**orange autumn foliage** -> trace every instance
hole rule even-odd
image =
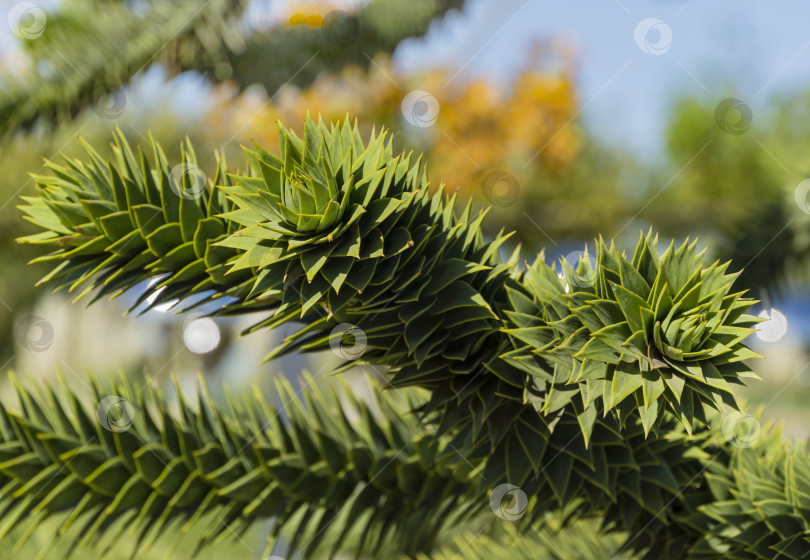
[[[565,170],[576,159],[581,143],[577,127],[570,125],[577,111],[577,100],[570,64],[564,64],[555,69],[530,67],[521,72],[508,87],[499,87],[486,79],[454,80],[448,85],[449,71],[436,70],[413,76],[399,76],[386,59],[378,57],[367,72],[353,66],[336,75],[322,75],[307,90],[285,87],[269,100],[249,90],[237,96],[225,87],[218,90],[218,100],[207,119],[212,144],[217,145],[215,138],[229,137],[226,131],[239,130],[233,142],[249,144],[252,139],[271,150],[279,149],[275,122],[301,123],[308,111],[330,121],[342,120],[348,112],[366,132],[370,132],[370,123],[381,123],[395,132],[394,141],[396,150],[416,148],[424,153],[433,186],[444,180],[450,190],[456,190],[466,197],[479,193],[483,175],[494,170],[505,170],[522,182],[531,178],[532,171],[540,167],[553,172]],[[439,112],[432,126],[413,126],[403,113],[402,100],[412,90],[426,91],[438,102]]]

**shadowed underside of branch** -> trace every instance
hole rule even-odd
[[[379,549],[390,536],[397,551],[414,552],[427,547],[443,524],[449,523],[469,485],[469,469],[445,458],[457,456],[445,441],[423,430],[408,413],[416,394],[375,397],[368,405],[348,391],[321,393],[307,377],[306,387],[297,392],[288,383],[279,383],[279,394],[284,402],[283,410],[273,411],[258,394],[239,400],[228,395],[227,407],[218,408],[203,385],[193,405],[180,396],[178,415],[168,414],[169,403],[149,385],[139,387],[122,379],[108,396],[96,383],[90,406],[82,405],[75,394],[63,387],[59,398],[51,387],[43,393],[17,385],[20,413],[0,408],[0,472],[3,536],[13,527],[28,526],[23,541],[46,517],[64,512],[60,533],[71,541],[71,552],[79,545],[114,545],[123,531],[137,537],[137,550],[144,550],[159,536],[169,532],[179,538],[198,522],[209,523],[198,545],[244,533],[256,520],[271,519],[275,522],[269,549],[281,534],[287,545],[311,553],[326,539],[330,548],[337,549],[348,535],[362,548]]]
[[[698,442],[669,429],[667,438],[645,439],[640,424],[619,434],[614,426],[596,425],[590,454],[583,454],[575,419],[562,418],[548,444],[519,435],[487,458],[462,457],[464,435],[437,437],[432,424],[420,426],[408,411],[422,401],[417,392],[385,394],[367,404],[349,391],[321,393],[308,377],[300,391],[283,382],[278,386],[283,408],[273,411],[258,394],[240,400],[227,395],[227,406],[219,409],[203,386],[192,404],[181,395],[177,414],[169,414],[169,403],[149,385],[139,387],[123,379],[108,393],[96,384],[88,406],[67,389],[28,389],[16,382],[20,412],[0,409],[0,471],[3,536],[13,527],[26,527],[22,541],[47,517],[61,513],[59,535],[71,543],[70,550],[91,544],[102,551],[128,530],[142,551],[164,533],[174,534],[176,543],[192,526],[205,525],[199,545],[244,533],[256,520],[274,520],[270,550],[276,537],[309,556],[350,543],[354,550],[414,552],[431,549],[439,532],[473,517],[520,529],[524,543],[513,550],[514,532],[502,544],[514,553],[532,542],[546,550],[549,558],[561,558],[561,550],[580,550],[585,542],[571,542],[565,520],[598,520],[614,553],[647,558],[771,558],[776,550],[791,558],[803,558],[810,549],[805,513],[810,505],[810,461],[803,447],[785,451],[781,432],[772,429],[754,448],[735,448],[721,441],[718,426]],[[529,498],[522,506],[491,501],[497,482],[508,480]],[[489,554],[501,540],[498,530],[470,546],[469,554]],[[512,445],[531,445],[538,465],[522,464]],[[460,535],[455,546],[468,542]]]

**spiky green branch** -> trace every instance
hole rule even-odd
[[[41,393],[16,384],[21,411],[12,412],[0,405],[0,476],[3,529],[0,538],[12,528],[29,527],[22,535],[20,545],[44,518],[64,512],[58,532],[70,540],[70,549],[94,543],[127,531],[136,538],[139,551],[170,530],[179,539],[197,522],[210,521],[197,546],[243,532],[261,518],[275,521],[268,550],[280,534],[290,547],[310,553],[323,543],[336,551],[350,533],[353,540],[374,534],[364,545],[377,550],[389,539],[396,542],[395,550],[406,552],[424,551],[441,525],[452,520],[460,498],[473,485],[470,471],[458,463],[451,438],[432,438],[430,426],[422,427],[408,411],[419,399],[414,393],[381,396],[364,403],[345,386],[341,401],[337,392],[322,393],[309,377],[299,392],[286,382],[277,384],[284,407],[273,411],[258,393],[240,400],[228,395],[227,407],[218,409],[203,383],[196,404],[188,403],[178,388],[179,415],[168,414],[169,402],[147,382],[142,387],[123,379],[108,393],[95,383],[90,407],[80,403],[79,398],[64,386]]]
[[[151,167],[128,164],[125,146],[119,144],[119,163],[103,173],[75,161],[68,170],[55,168],[57,179],[38,179],[42,196],[29,201],[28,218],[46,231],[25,240],[59,247],[48,259],[62,262],[47,281],[89,291],[96,287],[109,294],[109,278],[125,267],[130,274],[116,277],[115,290],[123,290],[160,271],[169,274],[161,286],[174,298],[206,289],[209,299],[223,298],[222,314],[265,308],[271,315],[256,328],[296,321],[305,325],[273,352],[327,349],[340,323],[353,323],[368,340],[361,362],[386,365],[393,386],[419,385],[431,391],[420,412],[444,433],[461,433],[457,449],[481,469],[489,485],[503,480],[521,487],[530,498],[528,522],[560,509],[574,516],[601,516],[608,528],[629,533],[627,547],[655,557],[686,557],[704,550],[712,558],[732,550],[752,551],[734,525],[743,518],[721,518],[716,509],[721,496],[710,474],[736,481],[738,453],[707,424],[716,421],[713,407],[734,403],[727,386],[753,374],[742,360],[754,355],[741,343],[758,320],[744,313],[753,302],[730,290],[734,277],[718,264],[705,267],[693,243],[659,254],[654,239],[642,237],[631,260],[599,241],[594,262],[584,259],[575,267],[563,264],[564,281],[540,259],[521,269],[516,254],[504,263],[498,254],[506,235],[485,243],[478,228],[484,213],[472,217],[469,205],[458,215],[440,188],[431,196],[422,168],[407,155],[395,156],[384,132],[364,143],[350,122],[331,127],[309,119],[303,140],[281,128],[281,156],[248,150],[250,173],[216,180],[198,197],[209,204],[180,206],[176,214],[151,210],[160,224],[179,233],[172,253],[163,253],[150,246],[152,231],[137,221],[143,202],[164,201],[172,195],[165,160]],[[115,244],[128,235],[142,245],[138,255],[120,255]],[[233,252],[225,260],[207,263],[203,249],[225,248]],[[750,518],[770,546],[779,530]],[[88,200],[102,201],[98,215],[86,210]],[[213,234],[200,226],[210,220],[220,220]],[[759,510],[734,501],[747,517]],[[467,504],[471,512],[483,508],[480,498]],[[801,531],[803,521],[798,513],[791,527]],[[790,546],[805,546],[807,541],[794,539]],[[712,539],[703,535],[713,525]]]
[[[605,414],[621,404],[620,416],[640,409],[647,431],[661,418],[667,403],[688,428],[694,417],[704,418],[703,406],[732,400],[726,385],[752,373],[740,360],[754,355],[741,344],[757,320],[743,313],[753,302],[729,291],[734,277],[715,265],[704,270],[694,245],[672,249],[660,260],[653,239],[641,239],[632,262],[600,243],[592,280],[584,284],[569,267],[569,295],[553,270],[539,260],[522,271],[515,256],[503,263],[498,252],[508,236],[500,235],[486,244],[478,228],[485,213],[472,217],[469,203],[459,216],[454,210],[455,197],[446,200],[441,187],[431,196],[421,165],[405,155],[395,156],[385,133],[373,135],[367,146],[348,121],[331,128],[308,119],[303,140],[280,127],[282,151],[279,158],[259,148],[248,152],[251,176],[217,174],[213,185],[190,196],[175,183],[169,166],[155,145],[155,170],[135,159],[127,145],[118,139],[118,168],[105,169],[92,152],[90,166],[73,162],[70,169],[54,167],[57,179],[36,178],[43,192],[25,207],[29,219],[47,231],[25,241],[72,246],[46,257],[61,262],[49,280],[88,290],[111,283],[122,290],[158,273],[171,274],[160,286],[164,299],[213,289],[211,297],[234,296],[221,312],[237,312],[264,307],[273,311],[256,329],[298,320],[307,324],[273,351],[328,349],[335,326],[349,321],[365,333],[368,348],[361,361],[389,365],[394,386],[420,385],[432,390],[434,408],[447,408],[460,399],[471,417],[487,418],[503,399],[488,408],[472,395],[492,392],[522,402],[540,403],[546,415],[566,406],[581,389],[579,412],[592,424],[600,403]],[[120,256],[122,239],[133,254]]]
[[[677,250],[673,244],[659,257],[657,242],[650,234],[640,239],[631,260],[599,239],[595,257],[586,253],[574,264],[562,260],[560,273],[540,257],[526,269],[522,291],[507,288],[513,309],[505,311],[515,349],[502,356],[504,361],[529,373],[536,392],[545,393],[543,412],[550,413],[574,402],[586,441],[599,407],[605,414],[614,409],[621,419],[638,410],[645,432],[650,432],[668,412],[678,417],[688,431],[695,417],[705,424],[709,412],[727,405],[738,408],[729,385],[757,377],[743,360],[759,357],[742,344],[762,319],[745,313],[754,301],[731,291],[736,274],[726,274],[727,264],[715,263],[705,269],[695,243],[684,242]]]
[[[75,293],[77,299],[96,291],[95,297],[114,296],[139,283],[169,274],[172,281],[151,285],[152,306],[204,292],[210,297],[246,297],[254,280],[250,274],[234,274],[225,279],[229,261],[238,251],[215,245],[237,229],[237,225],[219,216],[233,207],[220,189],[208,190],[206,176],[197,165],[196,155],[190,145],[182,148],[182,161],[175,166],[169,165],[161,148],[154,142],[152,164],[141,150],[134,152],[119,131],[115,138],[116,165],[106,162],[88,145],[84,144],[88,161],[66,160],[66,166],[47,161],[51,176],[34,175],[43,197],[23,197],[28,219],[47,231],[24,238],[24,242],[58,247],[55,251],[36,261],[55,263],[52,272],[40,280]],[[224,161],[218,159],[213,182],[220,185],[229,185]]]
[[[779,550],[788,558],[802,558],[808,549],[808,524],[801,512],[809,507],[810,462],[805,449],[784,450],[781,432],[771,431],[753,448],[730,446],[719,425],[695,441],[670,425],[664,438],[645,438],[639,420],[619,434],[616,425],[597,424],[590,450],[584,450],[575,417],[563,417],[547,445],[524,430],[488,457],[462,457],[463,437],[438,437],[432,424],[421,425],[407,412],[421,401],[417,394],[388,393],[368,405],[348,391],[339,403],[335,393],[321,394],[307,378],[304,390],[296,392],[286,383],[280,383],[281,410],[272,410],[259,395],[239,400],[229,397],[226,409],[218,409],[203,386],[194,405],[180,396],[178,416],[167,414],[168,402],[148,384],[141,386],[122,380],[108,392],[96,384],[89,407],[68,390],[40,392],[16,385],[20,412],[0,406],[0,471],[3,537],[11,527],[23,528],[22,541],[47,517],[62,514],[61,535],[71,543],[70,550],[89,544],[116,542],[115,535],[128,529],[142,550],[170,529],[178,539],[199,522],[210,521],[198,545],[241,532],[260,519],[275,519],[274,538],[283,534],[289,545],[310,555],[316,550],[340,548],[347,536],[372,550],[388,545],[403,553],[429,549],[441,527],[449,528],[475,514],[485,523],[499,522],[489,496],[504,476],[529,497],[524,511],[502,503],[503,510],[530,533],[525,538],[546,540],[555,533],[549,529],[531,530],[551,513],[554,519],[599,519],[621,554],[640,553],[646,558],[749,558],[752,551],[766,559]],[[535,452],[536,464],[527,464],[520,457],[526,446]],[[493,548],[486,538],[469,551]],[[548,554],[560,554],[552,539]]]

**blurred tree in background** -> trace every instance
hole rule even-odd
[[[271,94],[286,83],[305,86],[324,70],[334,71],[348,64],[368,64],[372,54],[392,51],[401,40],[425,33],[432,19],[461,6],[462,0],[378,0],[360,8],[355,14],[330,9],[326,4],[318,7],[329,12],[313,23],[293,7],[289,24],[255,28],[241,18],[248,0],[209,0],[202,4],[193,0],[128,2],[83,0],[67,0],[53,13],[30,12],[28,20],[20,20],[17,34],[21,37],[25,57],[21,77],[7,77],[0,93],[0,131],[7,133],[39,124],[46,127],[75,116],[84,108],[94,105],[108,116],[123,110],[122,87],[153,64],[162,66],[170,78],[186,70],[195,70],[215,81],[230,79],[242,88],[258,82]]]
[[[301,16],[300,7],[291,6],[287,20],[260,25],[245,19],[245,0],[212,0],[203,4],[190,0],[132,2],[67,0],[47,12],[36,6],[22,15],[14,31],[22,47],[4,57],[7,71],[0,79],[0,163],[5,171],[0,186],[0,230],[5,234],[0,242],[0,259],[16,281],[0,284],[0,364],[9,365],[13,359],[15,342],[14,321],[30,311],[38,294],[30,289],[38,272],[24,264],[36,254],[13,243],[14,233],[26,230],[20,217],[14,210],[15,199],[33,187],[28,172],[42,168],[42,158],[54,158],[59,151],[69,157],[80,152],[77,134],[100,146],[117,125],[137,144],[147,144],[147,130],[168,147],[177,147],[183,137],[204,134],[213,148],[248,141],[245,137],[233,138],[235,127],[214,136],[198,120],[206,109],[207,80],[216,83],[226,80],[238,90],[257,82],[271,95],[288,82],[304,87],[321,72],[349,65],[371,65],[371,55],[392,51],[401,40],[424,33],[433,19],[462,4],[459,0],[410,2],[401,0],[383,0],[361,7],[357,13],[346,13],[321,4],[322,15],[314,21]],[[179,97],[190,84],[197,102],[183,100],[184,115],[164,101],[166,97]],[[249,68],[263,68],[260,79],[245,70]],[[161,102],[149,103],[156,86]],[[214,168],[214,161],[200,163],[208,172]],[[188,78],[194,75],[205,77],[203,81]],[[102,158],[112,154],[102,151]]]
[[[602,145],[575,120],[578,108],[572,54],[553,41],[537,45],[512,83],[498,86],[485,79],[455,81],[450,69],[436,69],[421,74],[404,76],[397,73],[386,56],[376,58],[368,71],[352,66],[339,73],[321,74],[308,89],[284,88],[269,104],[263,95],[251,91],[235,96],[226,88],[217,89],[218,102],[207,118],[207,142],[213,145],[235,127],[245,137],[277,150],[279,141],[272,125],[277,120],[293,123],[302,122],[307,110],[319,113],[327,120],[340,120],[348,111],[367,134],[375,122],[397,131],[398,149],[415,149],[425,154],[432,186],[444,181],[450,190],[481,205],[492,205],[495,227],[505,226],[516,229],[521,240],[532,246],[562,239],[580,240],[615,227],[632,210],[620,180],[633,166],[629,155]]]
[[[800,187],[810,168],[810,135],[806,126],[810,119],[810,94],[804,92],[776,100],[768,113],[755,115],[743,101],[730,96],[716,104],[701,98],[683,97],[674,101],[666,134],[666,159],[661,165],[648,167],[648,185],[641,199],[648,202],[641,210],[642,218],[668,235],[677,236],[686,231],[698,233],[717,258],[731,258],[735,267],[743,270],[739,282],[760,298],[778,294],[806,283],[808,276],[810,209],[807,204],[807,190]]]
[[[653,169],[649,187],[642,199],[650,201],[642,216],[668,235],[677,236],[686,231],[692,232],[711,244],[715,256],[732,259],[736,269],[744,268],[740,281],[745,288],[754,289],[774,284],[774,273],[782,271],[791,252],[791,230],[785,227],[790,207],[784,202],[788,177],[768,147],[779,134],[774,125],[761,118],[754,122],[749,108],[741,101],[731,98],[716,105],[694,98],[682,98],[675,101],[666,133],[667,161],[658,169]]]
[[[225,51],[244,47],[244,38],[237,27],[246,0],[211,0],[200,6],[198,2],[187,0],[136,3],[112,1],[68,0],[54,11],[29,10],[28,19],[20,19],[18,33],[22,40],[24,58],[21,75],[7,78],[0,93],[0,130],[7,133],[37,125],[46,128],[77,116],[84,108],[95,105],[102,116],[113,117],[124,110],[125,96],[121,89],[137,74],[153,64],[161,64],[171,76],[188,69],[211,69],[214,76],[225,62]]]
[[[322,72],[334,73],[349,65],[368,68],[377,53],[391,53],[402,40],[423,35],[434,18],[440,17],[453,8],[461,8],[463,0],[377,0],[363,3],[354,14],[337,10],[328,2],[293,3],[287,10],[290,16],[284,25],[259,25],[242,49],[229,55],[227,71],[232,81],[242,87],[259,84],[272,96],[283,84],[306,88]]]

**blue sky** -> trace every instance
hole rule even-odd
[[[464,69],[462,76],[486,75],[496,81],[508,80],[524,62],[524,54],[532,40],[561,37],[577,48],[578,81],[585,122],[603,138],[643,152],[659,150],[668,106],[677,94],[694,94],[718,102],[732,94],[749,104],[755,116],[771,107],[774,96],[810,86],[810,3],[796,1],[642,0],[559,1],[541,0],[468,0],[462,14],[453,14],[434,24],[426,38],[405,42],[395,54],[395,64],[405,71],[438,65]],[[633,38],[638,23],[648,18],[657,18],[671,29],[671,41],[662,55],[646,54]],[[654,44],[662,38],[654,29],[648,39]]]

